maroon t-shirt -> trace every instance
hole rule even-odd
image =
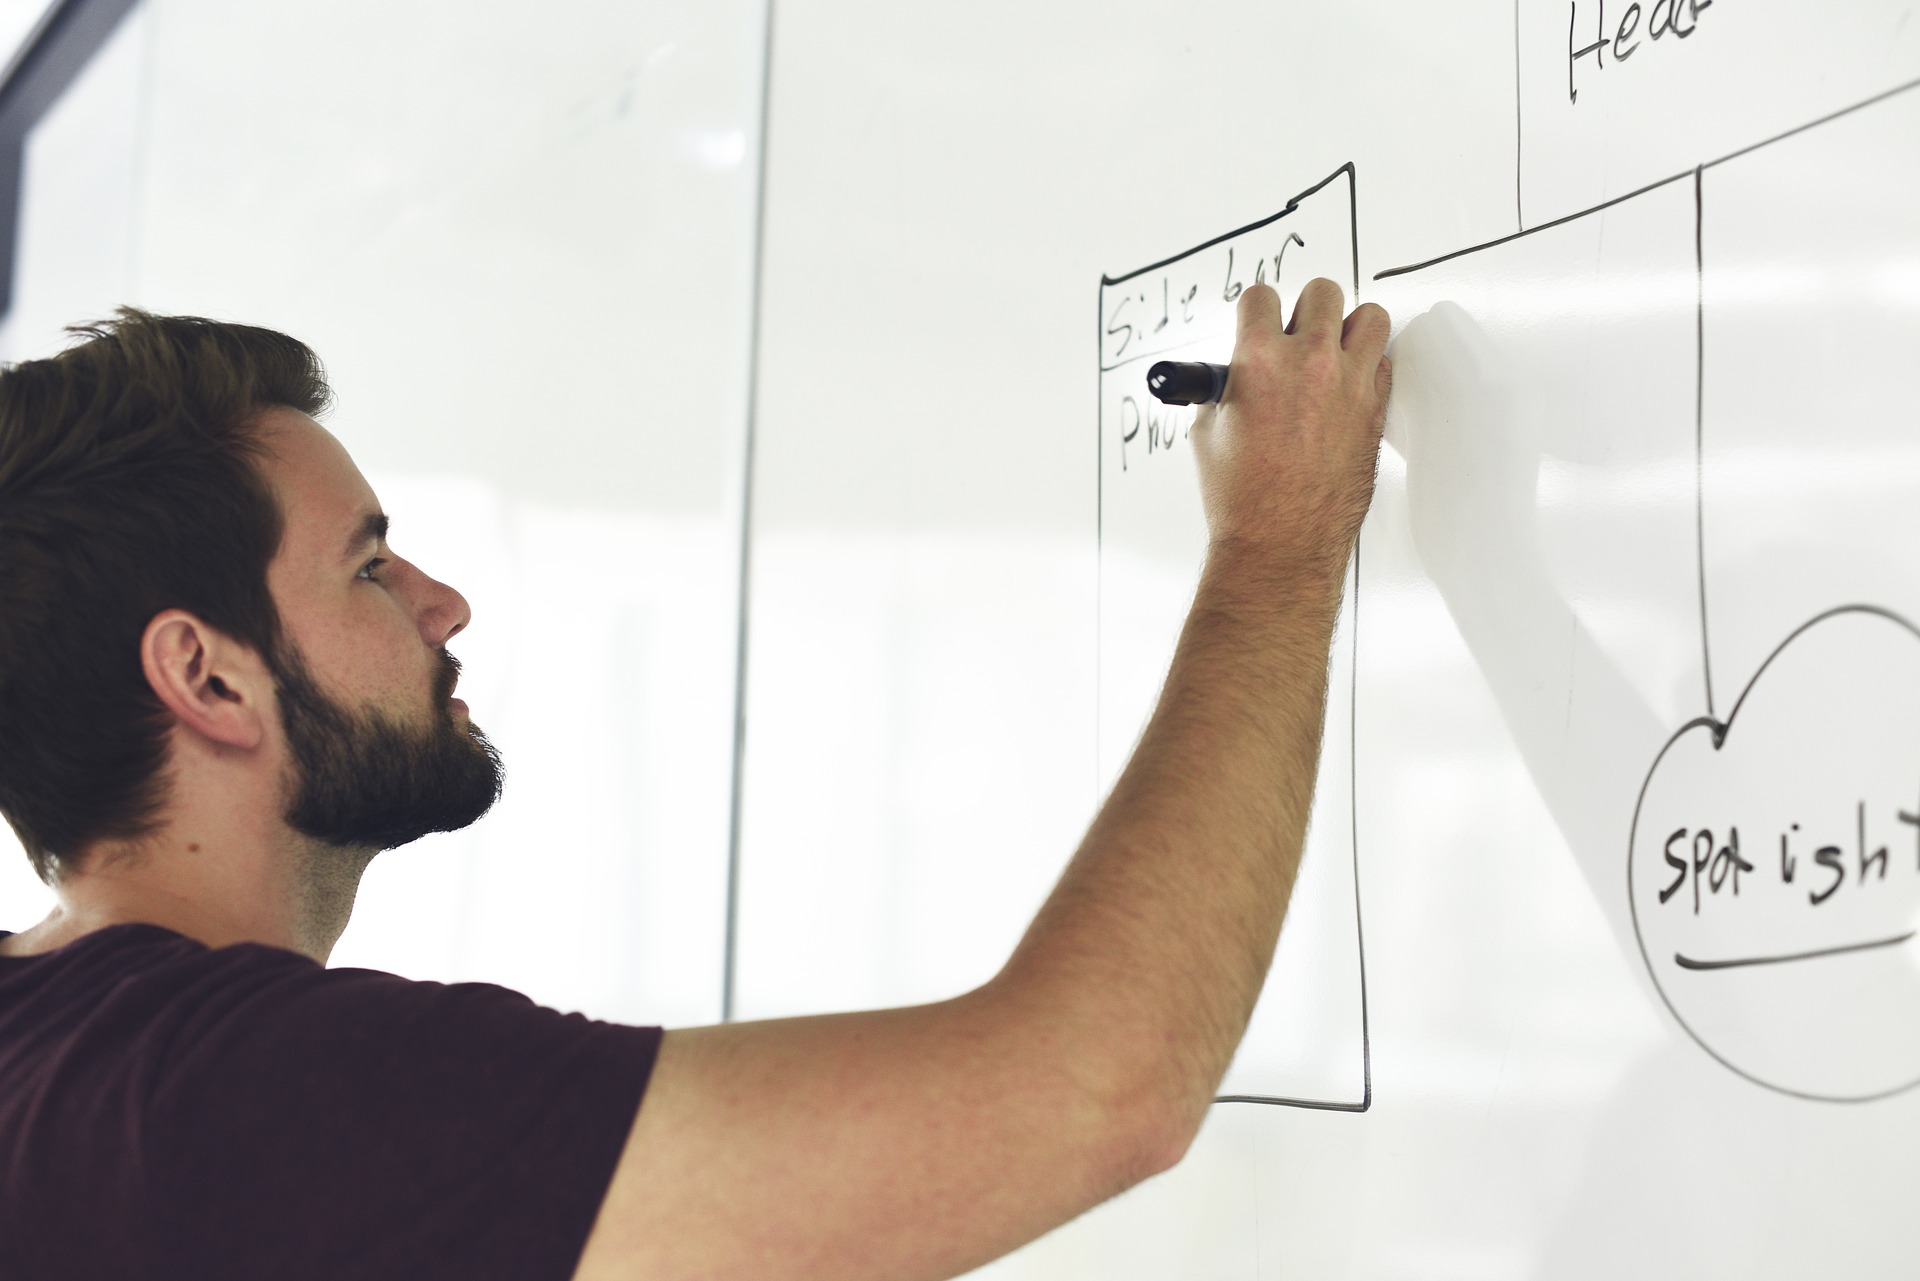
[[[294,952],[253,943],[212,949],[156,925],[128,924],[101,929],[49,954],[0,960],[0,1278],[19,1281],[192,1278],[196,1281],[274,1281],[454,1278],[464,1281],[564,1281],[572,1275],[650,1076],[661,1033],[554,1012],[496,985],[417,982],[370,970],[325,968]]]

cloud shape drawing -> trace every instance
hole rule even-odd
[[[1920,629],[1891,611],[1867,604],[1831,609],[1794,630],[1757,669],[1724,721],[1701,717],[1681,728],[1657,754],[1637,801],[1629,842],[1628,894],[1640,950],[1659,993],[1682,1026],[1708,1053],[1744,1078],[1782,1093],[1818,1100],[1865,1102],[1920,1085],[1920,699]]]

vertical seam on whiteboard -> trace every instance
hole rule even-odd
[[[10,315],[17,291],[26,173],[26,142],[39,122],[74,82],[84,74],[136,5],[136,0],[64,0],[40,6],[43,12],[0,69],[0,243],[0,320]]]
[[[747,684],[756,438],[763,301],[771,81],[774,31],[774,0],[766,0],[763,9],[763,56],[760,85],[760,110],[754,215],[752,276],[747,367],[747,388],[742,458],[734,696],[734,728],[732,749],[721,1005],[721,1022],[734,1020],[736,997]]]
[[[1703,168],[1694,169],[1696,284],[1696,366],[1695,443],[1696,549],[1703,671],[1708,717],[1714,716],[1713,691],[1708,623],[1708,610],[1704,534],[1704,266],[1703,243]]]
[[[1522,120],[1520,30],[1520,0],[1514,0],[1513,11],[1515,109],[1515,179],[1516,225],[1522,231],[1525,227],[1521,192]]]

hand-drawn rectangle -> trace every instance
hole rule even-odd
[[[1271,283],[1290,309],[1301,285],[1319,275],[1341,282],[1351,306],[1358,289],[1353,168],[1348,165],[1294,199],[1280,213],[1146,268],[1103,280],[1100,298],[1099,733],[1101,778],[1109,787],[1131,752],[1157,696],[1203,559],[1206,529],[1186,439],[1195,411],[1160,404],[1145,389],[1145,372],[1154,359],[1229,361],[1237,297],[1253,283]],[[1320,776],[1303,860],[1271,973],[1242,1046],[1222,1086],[1222,1098],[1358,1111],[1370,1105],[1364,968],[1353,823],[1352,724],[1356,599],[1350,584],[1337,627]]]

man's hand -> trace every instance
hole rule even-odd
[[[1299,296],[1291,322],[1283,326],[1280,296],[1266,284],[1247,289],[1239,299],[1236,343],[1223,403],[1202,407],[1191,433],[1214,554],[1251,557],[1259,569],[1274,563],[1342,572],[1371,498],[1391,368],[1384,354],[1391,326],[1387,313],[1375,304],[1362,304],[1342,321],[1343,296],[1338,284],[1323,278],[1308,282]]]

